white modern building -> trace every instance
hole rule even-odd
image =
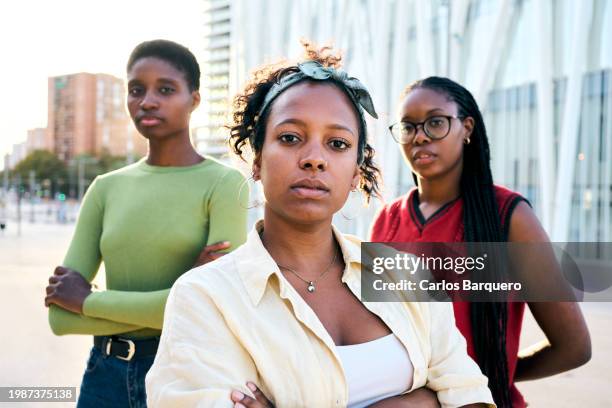
[[[331,42],[345,53],[345,69],[363,81],[371,91],[381,119],[369,122],[371,135],[385,179],[385,198],[390,199],[406,192],[412,185],[412,178],[386,128],[393,118],[400,91],[411,81],[431,75],[447,76],[462,83],[474,93],[484,113],[491,145],[495,181],[522,193],[530,200],[553,241],[612,241],[612,0],[233,0],[208,1],[206,25],[210,27],[205,72],[208,87],[210,133],[203,134],[201,140],[227,137],[227,131],[214,133],[228,109],[227,98],[235,93],[253,67],[285,57],[296,58],[301,52],[299,39],[305,37],[321,43]],[[338,217],[341,228],[366,238],[374,209],[363,210],[356,214],[354,205],[348,220]]]
[[[231,10],[230,6],[231,0],[207,1],[204,9],[205,27],[205,52],[201,55],[202,65],[201,92],[203,97],[201,109],[205,112],[204,122],[203,126],[194,129],[193,133],[198,149],[210,155],[221,158],[228,153],[226,144],[227,134],[223,127],[226,122],[229,109],[230,61]]]
[[[8,169],[14,169],[20,161],[22,161],[27,155],[27,147],[26,142],[19,143],[13,144],[12,151],[9,157],[8,162]]]

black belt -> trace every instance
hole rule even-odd
[[[131,339],[114,336],[94,336],[94,346],[100,349],[103,354],[107,356],[112,356],[125,361],[129,361],[135,358],[139,358],[143,357],[152,356],[156,354],[159,344],[159,338],[139,339]]]

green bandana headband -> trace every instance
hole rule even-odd
[[[310,79],[320,81],[330,80],[343,88],[349,96],[359,114],[361,124],[364,130],[366,129],[365,121],[363,111],[364,110],[373,117],[377,119],[378,117],[373,104],[372,99],[366,87],[357,79],[353,77],[349,77],[345,71],[335,69],[331,67],[325,67],[316,61],[307,61],[297,65],[299,70],[283,77],[270,88],[259,111],[261,115],[269,106],[274,99],[284,91],[290,87],[304,80]],[[363,158],[363,147],[366,143],[365,139],[359,143],[359,162],[361,165]]]

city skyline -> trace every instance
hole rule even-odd
[[[0,13],[5,18],[0,28],[0,39],[5,56],[9,56],[0,67],[0,76],[6,80],[4,87],[10,97],[0,99],[0,109],[3,113],[3,118],[0,122],[0,158],[11,152],[14,144],[26,141],[30,129],[47,127],[47,78],[84,72],[94,74],[105,73],[125,79],[125,64],[132,48],[140,42],[156,38],[170,39],[188,46],[197,56],[201,53],[203,40],[203,26],[200,15],[205,3],[200,0],[181,0],[181,6],[168,9],[167,4],[161,0],[122,2],[115,0],[94,4],[69,0],[46,2],[39,0],[27,0],[22,2],[0,5]],[[197,125],[199,120],[197,110],[193,118],[193,124]],[[0,159],[0,171],[4,166],[4,161]]]
[[[364,82],[371,91],[381,120],[370,122],[370,134],[385,176],[385,197],[389,199],[413,188],[412,178],[403,165],[398,148],[387,133],[386,126],[391,119],[399,91],[411,81],[434,74],[452,77],[471,90],[479,104],[487,124],[492,154],[492,168],[495,181],[519,192],[529,199],[547,231],[556,240],[610,238],[612,153],[611,103],[612,53],[612,0],[593,0],[582,2],[567,0],[499,0],[363,1],[359,2],[311,0],[280,2],[273,0],[190,0],[195,12],[184,43],[192,49],[202,65],[202,107],[196,111],[191,124],[198,148],[205,154],[222,154],[221,145],[226,135],[219,119],[227,114],[228,100],[242,85],[251,70],[262,63],[285,56],[291,58],[299,52],[299,38],[309,38],[322,44],[331,40],[345,55],[345,68]],[[365,233],[374,208],[354,221],[345,221],[351,232]],[[130,17],[135,21],[130,27],[158,27],[153,20],[138,24],[148,15],[135,8]],[[160,25],[167,29],[172,24],[164,22]],[[370,61],[386,61],[382,64],[369,64]],[[181,7],[181,16],[190,9]],[[197,36],[195,26],[203,31]],[[170,12],[166,19],[174,21]]]

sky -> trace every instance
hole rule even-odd
[[[81,72],[105,73],[124,78],[126,61],[133,47],[143,41],[158,38],[164,38],[184,44],[198,57],[203,51],[203,16],[204,0],[102,0],[22,0],[14,2],[0,2],[0,73],[3,95],[0,99],[0,158],[11,152],[13,144],[25,141],[28,129],[47,126],[47,77]],[[192,125],[197,125],[198,119],[197,113],[192,120]],[[4,161],[0,160],[0,170]]]

